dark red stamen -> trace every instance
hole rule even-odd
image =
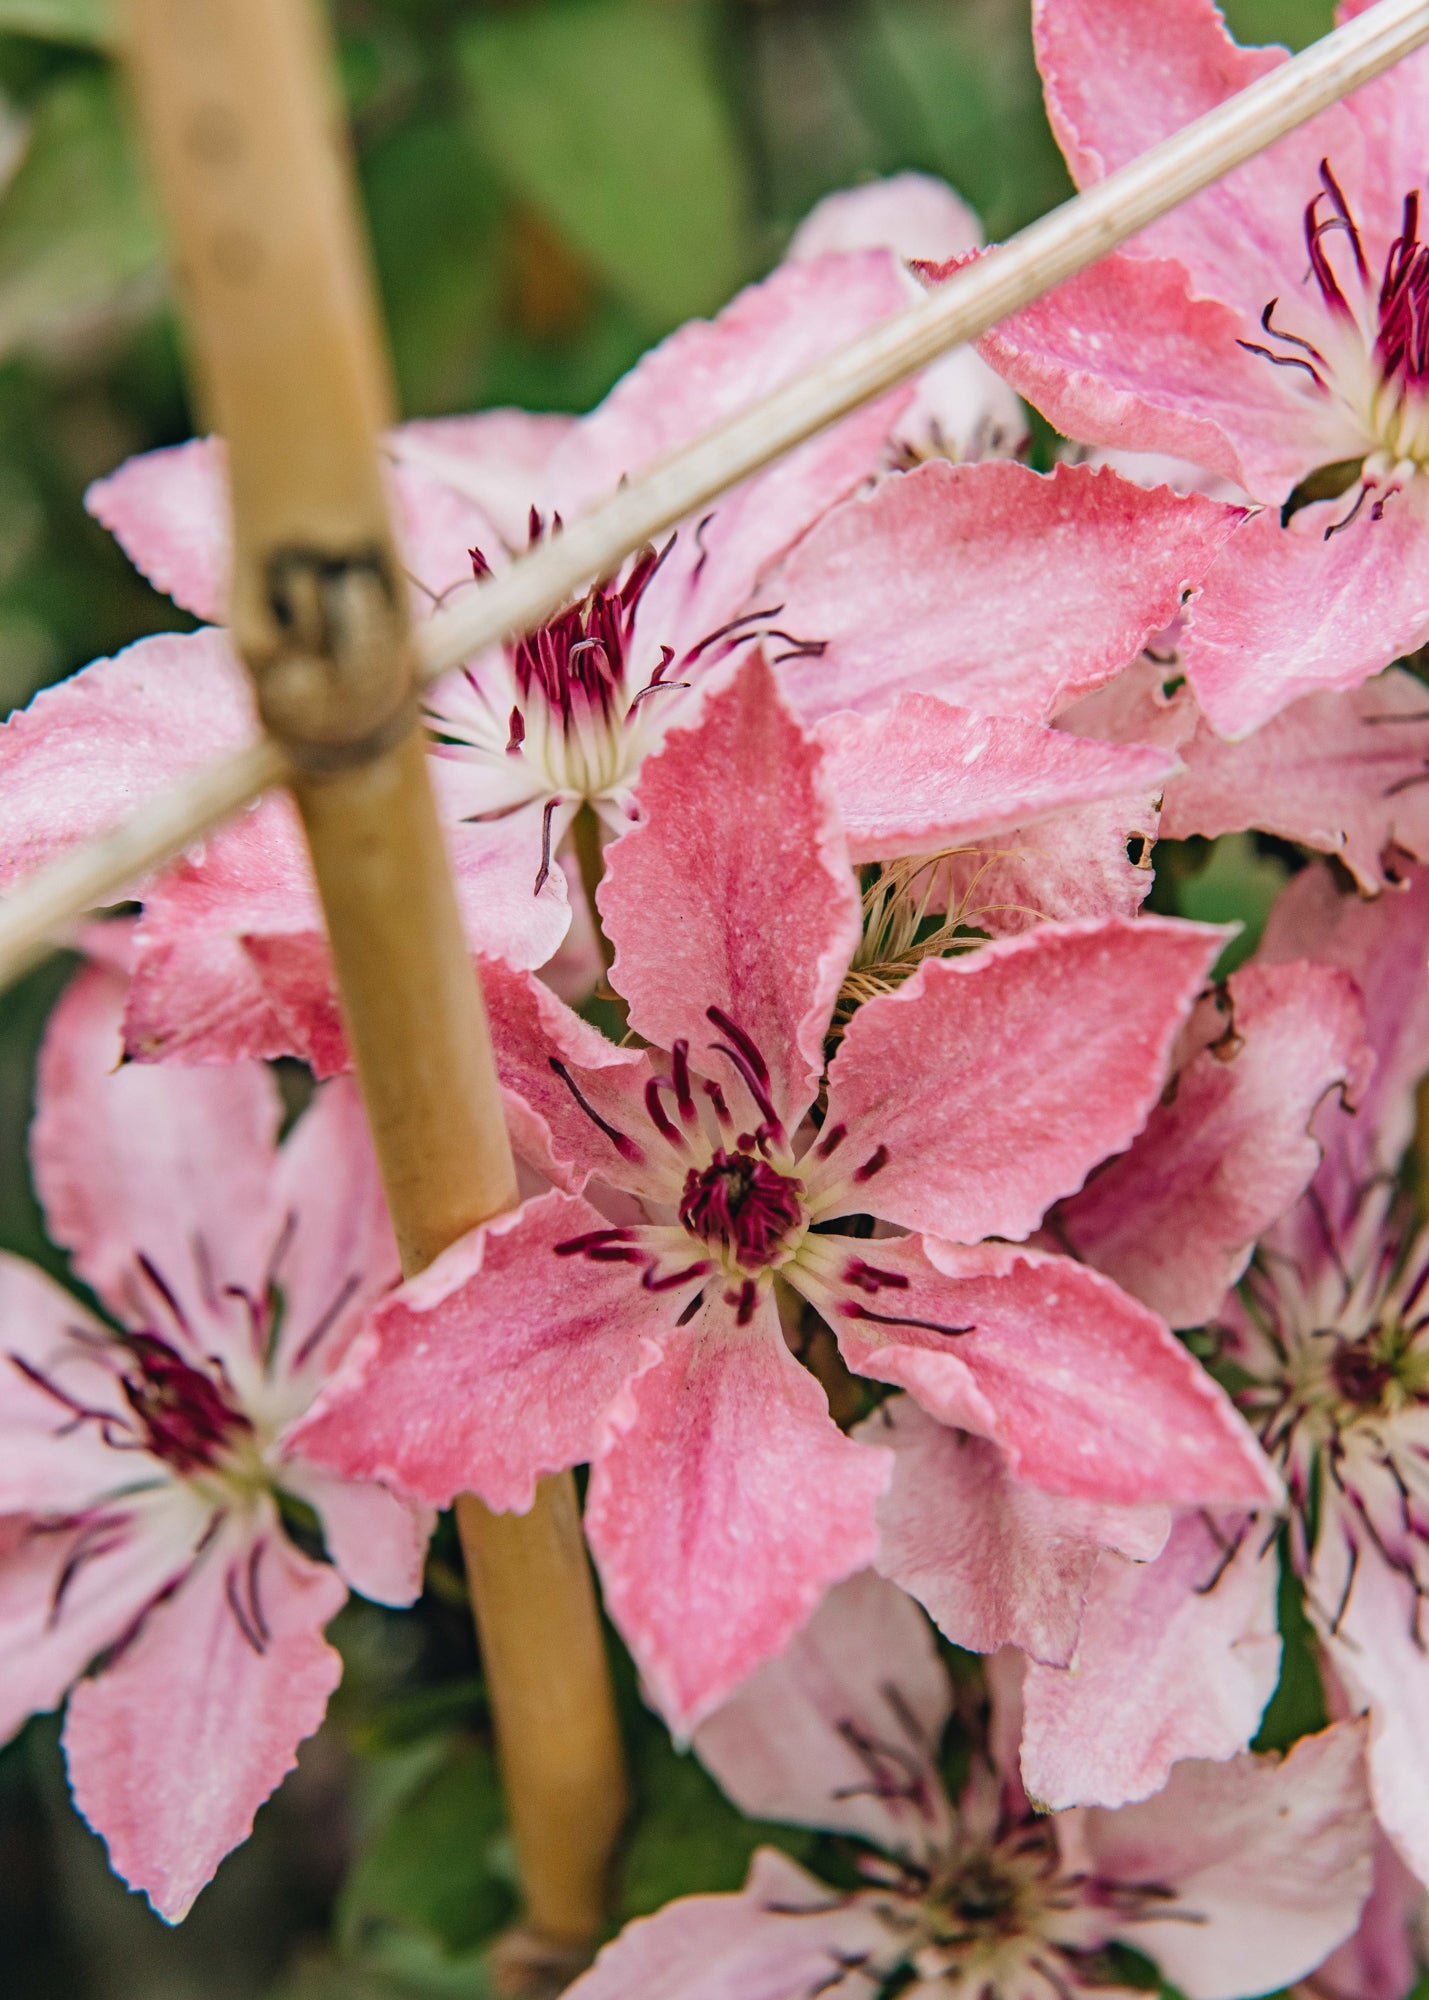
[[[676,1272],[657,1276],[657,1267],[651,1264],[642,1275],[642,1287],[654,1294],[680,1288],[686,1284],[707,1275],[711,1268],[707,1259],[692,1263]]]
[[[552,863],[552,825],[553,817],[561,801],[557,796],[546,800],[542,818],[542,855],[533,893],[539,895],[549,876]]]
[[[856,1302],[846,1302],[839,1309],[846,1318],[889,1326],[900,1326],[927,1330],[937,1334],[952,1337],[964,1335],[976,1330],[975,1324],[951,1325],[913,1316],[900,1316],[883,1314]]]
[[[676,1096],[677,1105],[682,1121],[688,1124],[694,1123],[698,1115],[690,1084],[690,1074],[688,1058],[688,1040],[679,1037],[673,1044],[671,1051],[672,1081]]]
[[[875,1150],[856,1170],[853,1177],[856,1182],[860,1183],[868,1181],[884,1168],[888,1161],[889,1153],[886,1145],[880,1144]]]
[[[224,1385],[204,1369],[190,1365],[167,1342],[148,1332],[125,1335],[121,1344],[134,1365],[121,1378],[123,1395],[144,1429],[147,1448],[182,1474],[212,1465],[240,1434],[252,1433],[251,1421],[231,1402]]]
[[[599,1114],[582,1092],[564,1062],[555,1057],[548,1057],[549,1066],[564,1082],[580,1108],[609,1140],[622,1157],[633,1163],[641,1162],[645,1157],[637,1143],[621,1132]]]
[[[515,755],[520,753],[526,734],[526,729],[524,717],[519,706],[513,706],[509,720],[509,733],[505,751],[509,755]]]
[[[589,1253],[593,1247],[633,1241],[633,1231],[623,1227],[612,1227],[586,1233],[554,1245],[554,1254],[564,1257]]]
[[[702,1088],[710,1100],[721,1126],[727,1128],[733,1123],[732,1118],[720,1087],[715,1081],[707,1079],[702,1082]]]
[[[910,1282],[909,1278],[901,1273],[872,1265],[861,1259],[854,1257],[844,1271],[844,1281],[872,1295],[883,1289],[908,1289]]]
[[[707,1168],[688,1170],[679,1210],[680,1220],[693,1235],[718,1244],[746,1268],[762,1268],[770,1262],[803,1218],[799,1183],[779,1173],[765,1161],[741,1150],[729,1155],[719,1147]]]
[[[826,1128],[815,1149],[817,1157],[824,1159],[830,1157],[845,1137],[848,1129],[844,1123],[840,1122]]]
[[[660,1095],[664,1088],[675,1088],[672,1080],[652,1076],[645,1086],[645,1100],[648,1113],[657,1130],[669,1143],[683,1148],[686,1142],[683,1134],[666,1113]]]
[[[746,1280],[737,1295],[736,1310],[736,1324],[740,1327],[746,1326],[753,1318],[757,1302],[757,1289],[753,1280]]]

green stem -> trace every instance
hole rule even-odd
[[[604,875],[602,835],[600,824],[593,807],[587,800],[580,806],[572,826],[572,837],[578,861],[582,884],[604,970],[608,972],[613,961],[614,951],[603,929],[597,901],[597,891]]]

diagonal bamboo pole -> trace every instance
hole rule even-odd
[[[421,680],[431,680],[481,649],[529,629],[557,610],[593,577],[610,572],[642,545],[838,417],[917,372],[940,354],[970,342],[1429,40],[1429,0],[1379,0],[1377,4],[1088,191],[1064,204],[817,368],[658,465],[475,592],[470,601],[429,620],[418,635]],[[126,896],[141,869],[155,867],[216,826],[281,774],[272,754],[250,747],[221,760],[117,831],[42,868],[0,903],[0,989],[38,961],[87,910]]]
[[[228,439],[235,535],[231,620],[271,740],[266,777],[287,776],[300,810],[327,919],[345,1017],[405,1271],[417,1272],[466,1229],[515,1202],[517,1185],[479,990],[472,973],[417,725],[416,660],[407,621],[405,584],[392,542],[376,440],[387,415],[386,378],[372,292],[328,98],[328,57],[309,0],[130,0],[130,61],[142,118],[174,231],[200,382],[212,419]],[[496,1517],[468,1496],[458,1511],[531,1930],[557,1960],[582,1954],[603,1924],[605,1879],[625,1808],[625,1787],[610,1684],[570,1474],[545,1483],[529,1516]]]

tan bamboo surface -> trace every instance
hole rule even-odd
[[[420,629],[419,678],[427,682],[481,649],[539,624],[593,577],[609,573],[640,546],[849,410],[917,372],[933,358],[977,337],[1429,40],[1429,0],[1382,1],[1085,193],[1076,196],[807,374],[655,467]],[[141,809],[123,828],[40,869],[0,903],[0,989],[42,957],[86,911],[129,894],[136,879],[207,833],[282,774],[282,758],[255,745],[218,760],[181,789]],[[173,0],[171,18],[178,28],[207,14],[207,5]]]
[[[332,942],[342,1005],[405,1270],[418,1272],[460,1234],[516,1201],[516,1179],[480,994],[464,937],[418,726],[406,585],[391,542],[377,440],[389,414],[387,374],[369,274],[329,93],[330,59],[310,0],[130,0],[128,53],[143,124],[172,226],[201,396],[229,446],[235,541],[232,623],[278,755],[267,776],[288,775],[303,819]],[[468,1497],[460,1522],[530,1927],[559,1953],[588,1946],[602,1924],[602,1893],[627,1797],[611,1689],[570,1474],[545,1484],[529,1517],[497,1517]]]

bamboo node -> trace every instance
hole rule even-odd
[[[266,645],[240,639],[255,679],[262,722],[302,770],[322,772],[367,762],[394,746],[416,722],[415,663],[396,567],[386,549],[376,544],[340,552],[292,543],[273,550],[264,566],[264,597],[270,624]]]

